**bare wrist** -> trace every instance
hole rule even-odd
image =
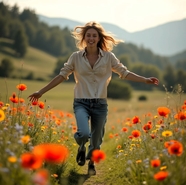
[[[148,78],[144,77],[144,83],[147,83],[147,79]]]
[[[43,94],[42,90],[40,90],[38,91],[35,92],[41,95],[41,97],[44,93]]]

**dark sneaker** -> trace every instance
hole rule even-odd
[[[88,166],[88,175],[96,175],[96,172],[94,164],[91,164],[89,161]]]
[[[79,166],[83,166],[84,165],[86,161],[86,156],[85,158],[86,153],[86,149],[85,146],[83,150],[80,150],[80,148],[78,148],[78,152],[76,158],[76,162],[77,162]]]

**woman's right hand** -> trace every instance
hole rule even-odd
[[[33,102],[35,101],[39,101],[37,100],[43,95],[38,91],[35,92],[27,97],[31,99],[29,100]]]

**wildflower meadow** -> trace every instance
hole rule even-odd
[[[180,85],[172,92],[165,91],[166,101],[160,101],[159,105],[154,105],[152,110],[147,109],[139,110],[126,112],[127,106],[125,110],[112,109],[112,114],[108,115],[108,120],[106,125],[105,136],[101,150],[94,150],[92,158],[96,163],[97,176],[87,176],[87,165],[80,167],[76,164],[75,158],[78,147],[73,136],[77,129],[75,119],[73,113],[51,108],[45,101],[31,102],[27,98],[23,98],[25,93],[29,88],[28,84],[20,83],[15,85],[15,91],[10,94],[5,102],[1,96],[0,103],[0,185],[83,185],[81,184],[117,185],[121,184],[128,185],[186,185],[186,100]]]

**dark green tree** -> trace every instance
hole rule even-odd
[[[0,76],[3,77],[11,77],[11,75],[14,69],[14,66],[11,60],[6,58],[1,61],[0,70]]]
[[[177,69],[181,69],[186,70],[186,59],[181,59],[177,61],[175,65],[175,66]]]
[[[185,93],[186,91],[186,73],[183,69],[179,69],[178,71],[177,69],[176,76],[176,84],[180,84],[181,85],[183,90],[184,90]]]
[[[48,47],[47,43],[49,38],[50,38],[50,34],[48,30],[43,28],[39,28],[36,33],[36,35],[34,45],[35,47],[40,49],[46,51]],[[51,44],[50,47],[53,47]]]
[[[27,21],[25,20],[29,20],[34,26],[38,26],[39,22],[37,15],[36,15],[34,10],[26,9],[24,9],[22,13],[21,13],[19,17],[22,22]]]
[[[13,40],[14,40],[16,35],[19,30],[24,30],[24,27],[22,23],[17,19],[14,20],[12,19],[9,21],[8,22],[9,35],[8,38],[9,38]]]
[[[16,3],[14,6],[10,8],[11,17],[14,19],[18,19],[19,17],[19,8]]]
[[[24,21],[23,23],[25,30],[25,32],[27,36],[29,44],[29,45],[33,45],[35,43],[36,35],[37,28],[35,28],[35,26],[28,20]]]
[[[13,46],[16,52],[20,57],[24,57],[24,56],[26,53],[28,44],[26,35],[25,34],[22,30],[19,30],[16,35],[15,37],[14,44]]]
[[[7,18],[10,18],[9,6],[4,3],[5,2],[0,2],[0,15],[1,15]]]
[[[8,23],[6,17],[4,17],[0,15],[0,26],[1,24],[0,33],[0,37],[5,37],[5,38],[9,36],[9,32]]]
[[[169,92],[176,84],[176,77],[175,70],[172,65],[168,65],[165,69],[164,72],[163,79],[165,83],[164,85],[165,85]]]

